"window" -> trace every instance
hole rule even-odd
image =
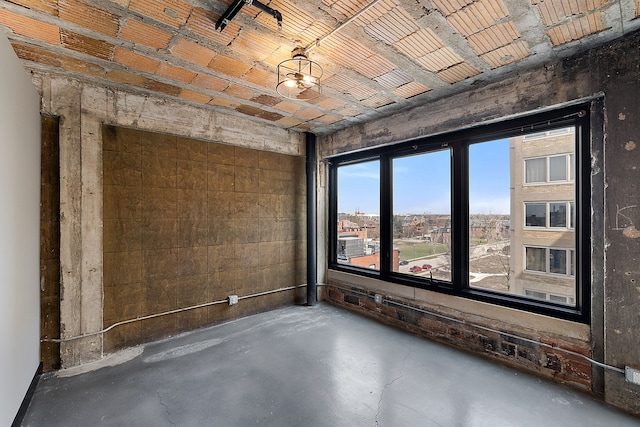
[[[566,228],[567,222],[567,202],[561,203],[549,203],[549,227],[562,228]]]
[[[548,300],[556,303],[572,305],[574,304],[574,298],[567,296],[560,295],[550,294],[543,292],[533,290],[525,289],[525,294],[529,297],[541,300]]]
[[[558,156],[549,157],[549,181],[567,181],[567,156],[562,155]]]
[[[526,270],[530,271],[547,272],[546,263],[546,250],[543,248],[525,247],[526,256]]]
[[[536,291],[530,290],[525,290],[525,295],[530,296],[528,297],[545,300],[547,299],[547,294],[543,292]]]
[[[563,202],[547,202],[543,203],[535,202],[525,202],[525,227],[549,228],[553,229],[564,228],[573,228],[573,216],[574,202],[561,201]]]
[[[408,263],[403,265],[393,262],[393,271],[420,277],[427,277],[450,282],[451,278],[450,258],[452,229],[451,218],[451,150],[445,149],[409,156],[394,158],[392,162],[393,204],[393,224],[392,245],[394,249],[394,257],[398,255],[399,259]],[[432,267],[423,268],[428,265]]]
[[[525,203],[526,219],[526,226],[531,227],[546,227],[547,225],[546,219],[547,211],[547,207],[546,203]]]
[[[574,274],[575,251],[568,249],[561,249],[534,247],[525,247],[526,266],[525,270],[532,272],[538,272],[564,275],[571,276]]]
[[[563,135],[574,132],[574,128],[570,127],[563,128],[559,128],[547,131],[531,133],[524,136],[522,141],[529,141],[539,139],[545,139],[549,137]]]
[[[588,106],[584,105],[464,131],[413,140],[329,158],[329,199],[330,241],[329,268],[391,282],[580,321],[588,321],[589,295],[589,208],[589,121]]]
[[[558,183],[574,180],[575,171],[573,170],[574,166],[573,154],[564,154],[539,158],[525,159],[525,182],[529,184]]]
[[[379,161],[365,162],[347,165],[340,167],[337,178],[337,200],[338,224],[336,244],[336,259],[338,263],[364,267],[376,270],[379,263],[379,188],[380,184],[379,171]]]
[[[525,160],[526,180],[527,183],[539,183],[547,181],[546,162],[546,158],[539,158],[537,159],[531,159]]]

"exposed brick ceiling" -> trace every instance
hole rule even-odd
[[[640,0],[382,0],[309,52],[310,57],[324,68],[322,97],[306,102],[286,100],[275,92],[277,63],[289,58],[296,45],[309,46],[366,7],[373,0],[262,1],[283,15],[282,31],[278,31],[275,18],[247,4],[222,32],[214,30],[215,23],[232,1],[166,0],[16,0],[0,2],[0,19],[19,57],[23,59],[27,68],[87,78],[104,86],[123,87],[207,106],[213,110],[245,115],[287,128],[324,134],[436,99],[469,87],[501,79],[504,74],[543,63],[623,35],[640,26]]]

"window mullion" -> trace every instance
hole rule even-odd
[[[392,169],[390,157],[387,155],[380,156],[380,242],[381,250],[380,271],[382,276],[386,278],[393,269],[392,262],[392,251],[393,215],[392,190],[393,186],[392,177]]]
[[[451,209],[452,215],[452,240],[451,255],[452,281],[454,289],[459,290],[463,290],[469,288],[469,196],[468,143],[457,142],[453,147],[452,172],[451,176],[452,190],[452,205]]]

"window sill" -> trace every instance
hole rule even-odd
[[[542,336],[552,337],[556,335],[573,339],[588,344],[590,337],[590,325],[553,316],[530,312],[476,299],[457,296],[385,281],[375,278],[367,277],[356,274],[328,269],[327,282],[335,281],[384,295],[402,299],[431,311],[453,317],[487,327],[495,327],[506,332],[531,331]]]

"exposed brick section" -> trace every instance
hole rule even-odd
[[[437,73],[438,77],[447,82],[452,84],[470,77],[480,74],[480,71],[471,65],[465,62],[463,62]]]
[[[394,89],[401,86],[411,82],[414,79],[404,71],[400,69],[395,70],[375,78],[374,80],[378,82],[382,86],[388,89]]]
[[[279,120],[283,118],[283,116],[277,112],[263,111],[262,112],[258,117],[271,121],[277,122]]]
[[[171,48],[171,52],[176,56],[186,61],[188,61],[201,66],[207,66],[214,57],[216,53],[207,48],[181,38],[176,45]]]
[[[507,45],[487,53],[481,56],[483,60],[489,64],[493,69],[527,57],[530,53],[525,42],[521,41]]]
[[[279,123],[285,126],[290,127],[296,126],[303,122],[300,119],[292,117],[286,117],[286,116],[276,121]]]
[[[112,70],[107,73],[108,79],[116,82],[130,84],[134,85],[143,86],[147,83],[148,79],[139,75],[134,74],[119,70]]]
[[[306,108],[295,113],[297,115],[308,120],[314,119],[319,117],[323,115],[323,113],[315,109],[310,108]]]
[[[257,117],[259,117],[263,110],[259,108],[253,106],[242,104],[236,110],[241,113]]]
[[[315,120],[326,124],[330,124],[335,123],[341,120],[342,120],[342,118],[334,115],[324,115]]]
[[[252,89],[241,85],[232,84],[224,90],[224,94],[225,93],[231,96],[247,100],[249,100],[259,95],[258,93]]]
[[[196,33],[212,41],[226,46],[237,36],[240,30],[240,26],[237,22],[233,21],[228,24],[223,31],[215,30],[215,24],[220,16],[210,11],[196,7],[193,10],[187,22],[187,28]]]
[[[279,104],[274,105],[275,108],[288,113],[293,114],[300,110],[303,106],[300,102],[290,101],[286,100],[278,103]]]
[[[283,116],[279,113],[266,111],[252,106],[243,104],[236,108],[236,111],[249,115],[265,119],[271,121],[276,121],[280,120]]]
[[[598,11],[570,22],[561,24],[552,28],[547,32],[554,46],[566,43],[571,41],[580,39],[586,36],[603,30],[604,26],[602,12]]]
[[[131,42],[153,48],[160,49],[168,47],[169,42],[172,37],[172,35],[156,27],[147,24],[132,18],[125,20],[120,33],[120,37]]]
[[[333,98],[321,96],[316,100],[310,101],[319,107],[330,110],[336,110],[345,106],[346,102]]]
[[[150,79],[145,84],[145,88],[157,92],[163,93],[169,95],[176,96],[183,90],[179,87],[169,84]]]
[[[189,90],[182,90],[179,94],[180,98],[199,103],[203,103],[204,104],[208,103],[211,99],[211,97],[205,94],[199,93],[201,92],[196,92]]]
[[[384,95],[377,95],[366,99],[362,101],[364,104],[369,106],[372,108],[379,108],[388,105],[393,104],[395,101],[391,99]]]
[[[225,98],[219,97],[215,97],[208,102],[211,105],[218,106],[234,110],[240,106],[240,104],[236,101]]]
[[[81,73],[89,75],[96,77],[106,77],[106,72],[104,68],[98,65],[79,60],[74,58],[66,57],[60,57],[62,67],[67,70]]]
[[[234,40],[231,46],[233,50],[249,58],[254,58],[259,60],[263,60],[269,56],[279,48],[279,44],[272,38],[268,38],[247,30],[241,32],[239,36]]]
[[[190,83],[195,78],[197,74],[193,72],[180,67],[176,67],[169,64],[165,62],[161,62],[155,72],[157,75],[165,77],[174,80],[180,81],[186,83]]]
[[[16,53],[18,57],[26,61],[36,62],[52,66],[59,67],[61,66],[60,58],[56,55],[50,52],[31,46],[22,45],[18,44],[13,44],[13,48]]]
[[[194,85],[207,89],[220,92],[224,90],[229,84],[229,82],[215,77],[203,74],[198,74],[191,83]]]
[[[281,101],[281,98],[268,95],[264,94],[258,96],[251,99],[252,101],[265,105],[269,106],[273,106],[277,104]]]
[[[356,99],[360,101],[374,96],[378,93],[371,88],[362,84],[357,84],[350,87],[345,91]]]
[[[392,304],[396,302],[411,307],[421,308],[411,303],[386,296],[383,305],[377,306],[373,299],[375,293],[340,283],[330,283],[327,294],[329,302],[358,312],[428,338],[483,355],[518,369],[524,370],[588,391],[591,385],[591,366],[587,361],[579,357],[551,348],[507,335],[479,328],[467,323],[453,321],[431,314],[421,312]],[[586,355],[590,354],[587,348],[576,348],[576,344],[568,341],[548,343],[556,347]],[[517,335],[518,331],[514,332],[510,331],[509,335]]]
[[[407,99],[412,97],[426,92],[430,90],[429,88],[417,82],[412,82],[405,85],[401,86],[394,91],[395,94],[404,98]]]
[[[149,73],[153,73],[158,68],[159,62],[140,54],[121,48],[116,48],[113,57],[113,61],[128,67]]]
[[[75,33],[61,29],[61,35],[62,45],[67,48],[78,52],[87,54],[101,59],[108,60],[112,58],[115,46],[109,43],[103,41],[97,40]]]
[[[251,69],[251,65],[245,63],[241,61],[222,55],[217,55],[208,65],[208,67],[217,72],[231,76],[236,78],[240,77],[246,73]]]
[[[192,6],[187,3],[180,0],[130,0],[129,8],[144,15],[161,22],[174,27],[178,27],[184,25],[192,10]]]
[[[58,4],[57,0],[11,0],[11,2],[16,4],[21,5],[33,10],[41,11],[54,16],[58,16]]]
[[[346,116],[354,117],[359,115],[363,113],[362,112],[358,107],[354,106],[351,106],[339,111],[339,114]]]
[[[277,76],[275,73],[262,70],[261,69],[253,68],[242,78],[247,81],[263,87],[274,89],[277,83]]]
[[[58,0],[59,10],[59,15],[62,20],[68,21],[109,36],[114,37],[117,35],[119,27],[119,17],[106,11],[77,0]]]
[[[14,33],[46,42],[52,44],[60,44],[60,29],[56,26],[34,20],[30,18],[14,14],[5,10],[0,10],[0,23],[11,29]]]

